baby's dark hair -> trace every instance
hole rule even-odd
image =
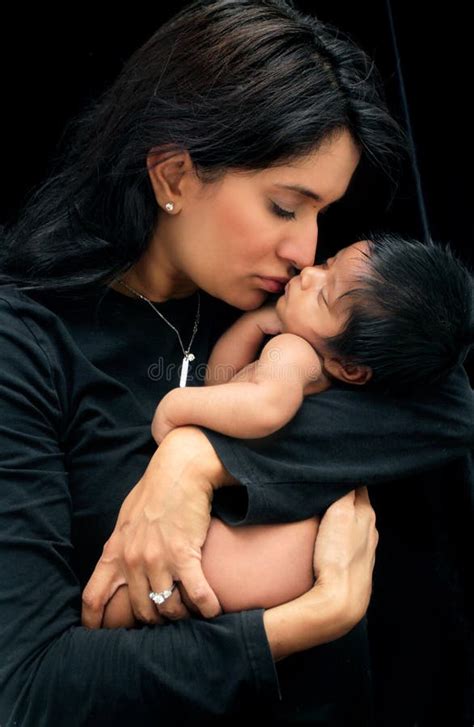
[[[343,295],[351,298],[351,308],[345,329],[338,335],[325,339],[326,346],[332,354],[347,363],[368,365],[373,371],[368,386],[386,391],[406,391],[416,387],[438,383],[463,362],[474,340],[473,274],[447,245],[438,244],[431,241],[427,244],[392,233],[374,232],[367,236],[367,263],[356,276],[357,286]]]

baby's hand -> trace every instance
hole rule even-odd
[[[163,398],[160,403],[156,408],[151,428],[153,436],[158,445],[160,444],[166,435],[176,427],[176,425],[172,420],[171,414],[172,404],[172,399],[173,391],[169,391]]]
[[[267,335],[276,335],[282,332],[282,326],[281,321],[275,309],[275,303],[265,305],[253,312],[255,316],[256,323],[263,333]]]

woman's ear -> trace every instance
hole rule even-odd
[[[346,363],[339,359],[332,357],[324,357],[323,362],[324,367],[329,374],[335,378],[343,381],[346,383],[360,385],[367,383],[372,375],[372,369],[368,366],[361,364],[356,364]]]
[[[147,169],[153,189],[157,203],[164,208],[166,203],[172,201],[175,205],[179,205],[182,200],[183,194],[187,192],[190,180],[189,172],[193,172],[194,167],[189,153],[185,151],[172,153],[168,152],[164,149],[154,148],[147,154]]]

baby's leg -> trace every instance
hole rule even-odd
[[[293,523],[231,527],[219,519],[212,517],[206,540],[202,550],[202,565],[204,574],[217,596],[224,612],[273,607],[294,599],[309,590],[314,585],[313,556],[319,521],[317,517]],[[128,597],[128,586],[122,586],[108,603],[105,611],[103,627],[109,628],[138,626],[140,622],[135,621]],[[191,611],[197,611],[188,597],[183,584],[177,583],[183,601]]]
[[[132,609],[130,600],[128,594],[128,587],[126,584],[119,587],[112,598],[107,603],[105,608],[102,628],[113,628],[126,627],[131,628],[140,625],[140,622],[136,621]]]
[[[205,576],[218,597],[224,612],[238,611],[256,608],[268,608],[290,601],[308,591],[314,585],[313,555],[319,519],[315,517],[295,523],[254,525],[232,527],[213,517],[202,552],[202,565]]]

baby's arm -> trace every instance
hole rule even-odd
[[[274,304],[267,304],[256,310],[252,310],[244,314],[231,326],[225,331],[214,346],[208,361],[206,369],[205,386],[227,383],[238,372],[256,359],[258,351],[265,335],[274,335],[281,332],[281,323],[276,313]]]
[[[187,425],[204,426],[227,435],[240,438],[257,438],[267,436],[280,428],[293,418],[301,404],[308,384],[324,378],[319,357],[310,344],[301,337],[288,333],[275,336],[264,346],[259,359],[237,373],[228,383],[205,387],[175,388],[162,399],[155,413],[152,425],[152,433],[158,444],[170,430],[178,426]]]

